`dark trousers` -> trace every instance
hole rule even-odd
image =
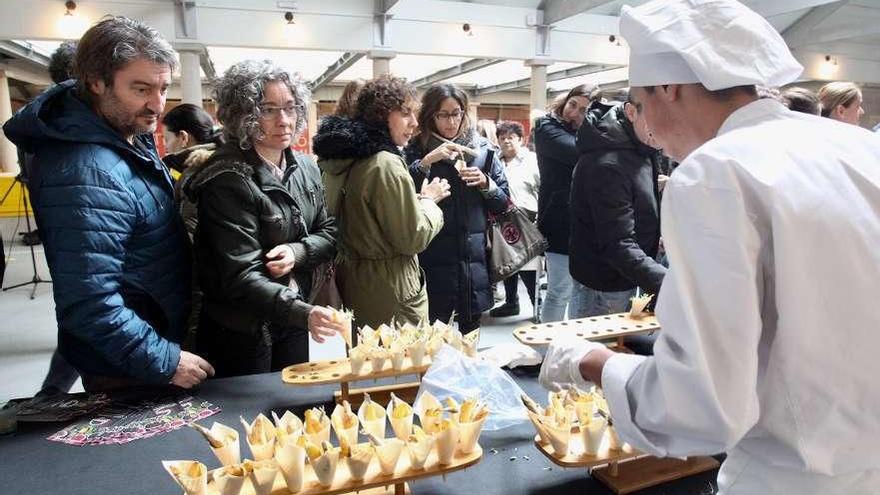
[[[506,297],[506,304],[513,305],[519,303],[518,294],[518,280],[521,278],[526,287],[530,301],[534,306],[535,299],[536,271],[531,270],[529,271],[521,271],[514,274],[504,280],[504,284]]]
[[[218,326],[210,327],[203,319],[197,334],[197,353],[211,364],[215,370],[215,377],[226,377],[279,371],[289,365],[307,362],[309,358],[308,331],[295,329],[282,329],[270,326],[257,335],[246,334]]]
[[[38,395],[46,395],[48,396],[68,393],[79,376],[77,370],[71,365],[67,361],[56,349],[53,353],[50,362],[50,367]]]

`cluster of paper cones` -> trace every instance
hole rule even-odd
[[[386,407],[382,407],[367,396],[357,412],[353,412],[348,402],[338,405],[329,417],[321,407],[306,410],[303,421],[288,410],[280,417],[272,412],[274,423],[261,413],[251,422],[240,419],[246,433],[245,438],[254,460],[241,461],[238,431],[215,422],[210,429],[195,424],[191,425],[205,437],[223,467],[209,472],[203,463],[196,461],[163,461],[163,466],[188,495],[206,495],[209,478],[220,495],[238,495],[246,481],[251,484],[256,495],[270,495],[279,472],[283,478],[288,491],[295,493],[302,490],[309,466],[318,484],[330,488],[335,482],[337,467],[340,462],[346,463],[350,478],[342,481],[363,481],[375,457],[379,466],[378,476],[391,477],[398,471],[398,461],[406,449],[410,462],[406,470],[422,470],[432,451],[436,447],[438,465],[450,465],[456,452],[468,454],[474,450],[484,422],[489,413],[487,406],[472,398],[460,404],[449,398],[445,407],[429,393],[424,393],[418,413],[422,427],[412,423],[416,412],[411,405],[393,395]],[[335,432],[340,446],[334,446],[329,442],[331,427]],[[387,421],[391,423],[394,437],[385,438]],[[367,442],[359,442],[359,433],[366,437]]]
[[[594,388],[588,393],[573,387],[565,391],[548,393],[548,406],[542,407],[525,394],[521,398],[529,416],[541,439],[541,443],[552,446],[554,455],[561,458],[570,454],[579,455],[585,454],[595,456],[600,452],[603,442],[607,442],[607,450],[618,451],[624,449],[614,428],[609,415],[607,403],[599,390]],[[570,452],[570,441],[573,434],[580,435],[584,448],[584,452]]]
[[[451,325],[438,321],[431,325],[424,324],[420,325],[405,324],[401,326],[383,324],[376,329],[364,325],[358,332],[360,343],[349,351],[349,358],[352,375],[366,375],[372,372],[380,372],[390,364],[390,368],[395,371],[401,371],[406,365],[406,358],[409,358],[411,367],[418,368],[428,364],[445,343],[471,357],[476,357],[479,338],[479,330],[465,336]]]

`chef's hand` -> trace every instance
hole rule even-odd
[[[287,274],[293,269],[295,262],[295,256],[293,250],[289,244],[281,244],[271,249],[266,255],[267,262],[265,264],[268,271],[272,278],[279,278]]]
[[[582,376],[579,369],[582,358],[594,350],[606,348],[603,344],[587,341],[582,338],[571,336],[559,336],[552,341],[547,351],[540,371],[539,378],[540,384],[549,390],[559,391],[569,384],[573,384],[582,390],[589,390],[591,383]]]
[[[198,355],[185,351],[181,351],[175,373],[171,380],[172,384],[183,388],[188,389],[199,384],[209,377],[214,376],[215,372],[214,368],[205,360]]]
[[[308,329],[313,340],[319,343],[324,343],[326,338],[342,333],[345,329],[342,318],[334,317],[335,310],[321,306],[313,306],[308,317]]]
[[[488,188],[488,179],[482,171],[475,167],[467,167],[460,170],[460,175],[463,182],[470,187],[476,187],[481,190],[484,190]]]

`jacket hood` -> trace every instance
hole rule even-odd
[[[152,159],[138,151],[76,95],[75,80],[69,80],[54,86],[36,98],[18,112],[3,127],[6,137],[25,152],[33,153],[42,146],[54,141],[103,145],[147,163],[153,163]],[[152,148],[152,142],[149,136],[145,137],[138,137],[147,140]]]
[[[217,147],[215,143],[206,143],[189,147],[174,153],[167,154],[162,159],[166,166],[181,172],[193,166],[200,166],[216,151]]]
[[[584,123],[578,130],[577,147],[580,154],[584,154],[601,150],[632,150],[644,155],[652,153],[653,149],[638,140],[631,122],[627,118],[624,111],[624,104],[610,105],[596,100],[591,105],[587,112]]]
[[[402,156],[402,152],[393,142],[387,129],[376,126],[357,120],[332,115],[323,118],[313,141],[313,151],[318,157],[318,165],[325,172],[336,175],[343,173],[357,161],[372,156],[381,151],[385,151]]]

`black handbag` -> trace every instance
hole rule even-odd
[[[549,245],[547,240],[530,220],[524,211],[510,203],[507,210],[499,214],[489,214],[489,233],[488,237],[489,251],[489,276],[492,283],[502,281],[518,271],[529,262],[546,251]]]

